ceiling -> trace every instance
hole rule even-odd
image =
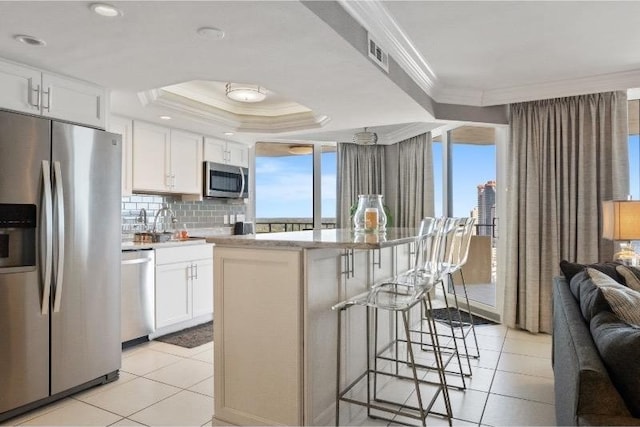
[[[168,2],[136,1],[110,2],[124,11],[118,19],[96,16],[84,1],[0,2],[0,57],[99,84],[112,90],[111,106],[114,113],[160,123],[159,115],[171,115],[168,125],[250,144],[267,140],[350,141],[353,133],[367,127],[389,143],[443,125],[454,117],[460,121],[482,121],[484,109],[506,103],[640,86],[640,31],[636,30],[640,2],[585,1],[579,2],[344,1],[303,3],[296,1],[182,1]],[[280,131],[242,130],[232,122],[204,116],[196,117],[186,111],[151,102],[142,102],[139,94],[193,80],[252,83],[263,86],[283,100],[300,104],[325,120],[306,129],[290,127]],[[366,57],[366,29],[392,58],[388,74]],[[44,48],[23,45],[12,40],[15,34],[28,34],[47,40]],[[198,27],[218,27],[227,34],[222,40],[208,39],[196,34]],[[233,137],[222,135],[235,130]]]

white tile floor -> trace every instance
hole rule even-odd
[[[159,342],[149,342],[128,350],[123,354],[122,369],[118,381],[86,391],[8,421],[1,425],[34,425],[67,426],[71,425],[104,426],[166,425],[195,426],[211,425],[211,416],[213,412],[213,343],[191,349],[187,349]],[[551,367],[551,337],[547,335],[535,335],[497,325],[476,326],[482,358],[473,361],[473,375],[466,391],[450,391],[455,425],[509,426],[516,425],[555,425],[553,378]],[[388,425],[378,421],[364,418],[352,422],[361,425]],[[447,425],[441,418],[428,417],[428,425]],[[407,398],[411,399],[411,392],[407,391]]]

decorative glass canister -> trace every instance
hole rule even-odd
[[[383,195],[373,194],[366,195],[358,195],[358,205],[353,217],[354,227],[356,232],[364,232],[369,233],[386,231],[387,218],[385,213],[382,198],[383,200]]]

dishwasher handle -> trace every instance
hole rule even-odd
[[[150,258],[145,258],[139,258],[128,260],[122,260],[121,263],[122,265],[126,265],[141,264],[148,263],[154,261]]]

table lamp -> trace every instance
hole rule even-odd
[[[640,240],[640,201],[636,200],[614,200],[602,202],[603,216],[603,237],[610,240],[617,241],[626,241],[620,244],[621,250],[614,255],[614,259],[622,262],[628,265],[637,265],[638,256],[635,252],[631,244],[631,240]]]

